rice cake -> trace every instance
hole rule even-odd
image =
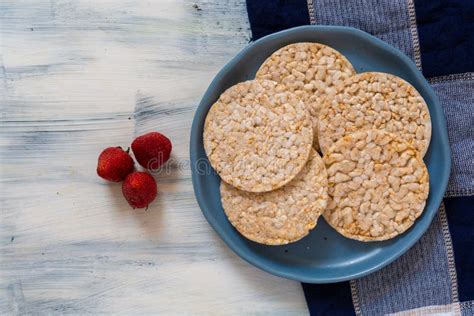
[[[329,199],[328,206],[323,215],[327,222],[340,233],[349,238],[364,241],[373,241],[390,239],[406,231],[423,212],[429,192],[429,176],[425,165],[418,151],[402,139],[393,134],[377,130],[364,130],[344,137],[334,144],[323,157],[328,173]]]
[[[346,80],[343,87],[335,97],[325,99],[319,113],[319,141],[321,150],[324,154],[332,144],[339,139],[356,131],[366,129],[375,129],[384,130],[399,136],[415,147],[423,158],[427,150],[431,139],[431,120],[427,104],[415,88],[407,82],[396,76],[389,74],[374,72],[369,72],[356,75]]]
[[[295,94],[284,90],[282,86],[278,86],[275,82],[266,80],[253,80],[240,83],[226,90],[208,112],[205,122],[203,137],[205,151],[212,166],[224,181],[241,190],[253,192],[265,192],[277,189],[288,183],[301,171],[309,157],[313,136],[311,121],[305,106]]]
[[[322,44],[316,43],[303,42],[288,45],[274,52],[270,57],[266,59],[257,72],[256,79],[267,79],[275,81],[284,85],[288,91],[292,91],[300,97],[307,107],[312,117],[313,131],[314,135],[313,140],[313,147],[319,151],[318,132],[318,118],[321,101],[321,97],[336,94],[336,87],[341,88],[344,80],[355,74],[355,70],[349,61],[339,52],[329,47]]]
[[[312,150],[309,160],[303,169],[293,180],[283,187],[274,191],[263,193],[252,193],[239,190],[222,181],[220,189],[222,205],[231,224],[245,237],[256,242],[268,245],[281,245],[296,241],[307,235],[316,225],[318,219],[327,204],[327,173],[323,161],[317,152]]]

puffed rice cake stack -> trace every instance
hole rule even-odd
[[[273,81],[257,79],[236,84],[225,91],[209,111],[205,121],[203,137],[204,147],[211,164],[221,178],[221,197],[223,208],[231,223],[239,232],[250,240],[269,245],[280,245],[299,240],[308,234],[316,225],[318,219],[326,207],[328,198],[327,191],[327,173],[321,157],[312,147],[313,131],[310,116],[303,102],[292,92]]]
[[[222,179],[220,190],[223,208],[231,224],[246,238],[267,245],[281,245],[300,240],[314,228],[320,215],[337,231],[345,237],[365,242],[390,239],[406,231],[423,212],[429,190],[429,176],[423,160],[431,139],[431,121],[427,105],[415,88],[401,78],[389,74],[373,72],[356,74],[352,65],[342,54],[327,46],[316,43],[294,43],[279,49],[266,59],[257,72],[256,79],[237,84],[226,90],[212,106],[205,120],[203,137],[204,147],[211,164]],[[322,159],[316,150],[324,152]]]
[[[368,72],[355,75],[345,80],[335,96],[324,98],[319,114],[318,132],[320,145],[329,176],[329,204],[323,215],[327,222],[340,233],[348,238],[364,241],[378,241],[392,238],[406,231],[423,212],[429,192],[429,177],[426,166],[422,159],[428,149],[431,138],[431,120],[428,108],[424,100],[415,88],[402,79],[394,75],[376,72]]]

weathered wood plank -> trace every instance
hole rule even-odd
[[[0,3],[0,71],[0,165],[1,218],[0,223],[0,314],[25,313],[184,313],[239,314],[245,313],[300,314],[307,313],[300,285],[262,272],[239,259],[221,242],[202,216],[193,195],[189,169],[184,162],[188,159],[189,131],[195,109],[208,84],[220,67],[249,41],[249,33],[244,0],[179,1],[77,1],[73,0],[27,1],[5,0]],[[95,174],[96,157],[102,148],[111,145],[128,146],[134,136],[156,128],[171,137],[174,144],[173,164],[168,173],[157,175],[160,196],[147,212],[131,210],[120,193],[120,185],[102,182]]]

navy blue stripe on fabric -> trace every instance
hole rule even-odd
[[[356,315],[353,306],[350,286],[350,282],[340,282],[342,283],[324,284],[312,284],[302,283],[303,288],[308,307],[311,315]]]
[[[246,0],[247,10],[252,32],[252,40],[256,40],[269,34],[293,27],[310,24],[310,22],[306,0]]]
[[[468,196],[466,197],[460,197],[446,198],[444,200],[453,247],[458,284],[459,302],[474,300],[474,196]]]
[[[474,72],[474,0],[415,0],[415,7],[423,72],[426,77],[432,77],[457,73]]]

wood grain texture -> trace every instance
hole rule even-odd
[[[125,1],[67,0],[34,1],[4,0],[0,2],[0,105],[1,109],[0,140],[0,314],[124,313],[129,314],[306,314],[307,310],[300,284],[272,276],[253,267],[234,255],[220,240],[204,219],[194,198],[187,159],[191,121],[198,102],[216,72],[248,42],[250,36],[244,0],[174,1]],[[133,211],[121,195],[120,184],[110,184],[98,178],[95,172],[97,154],[109,145],[129,146],[133,137],[151,130],[159,130],[171,138],[174,145],[173,160],[167,172],[156,175],[160,195],[147,211]]]

